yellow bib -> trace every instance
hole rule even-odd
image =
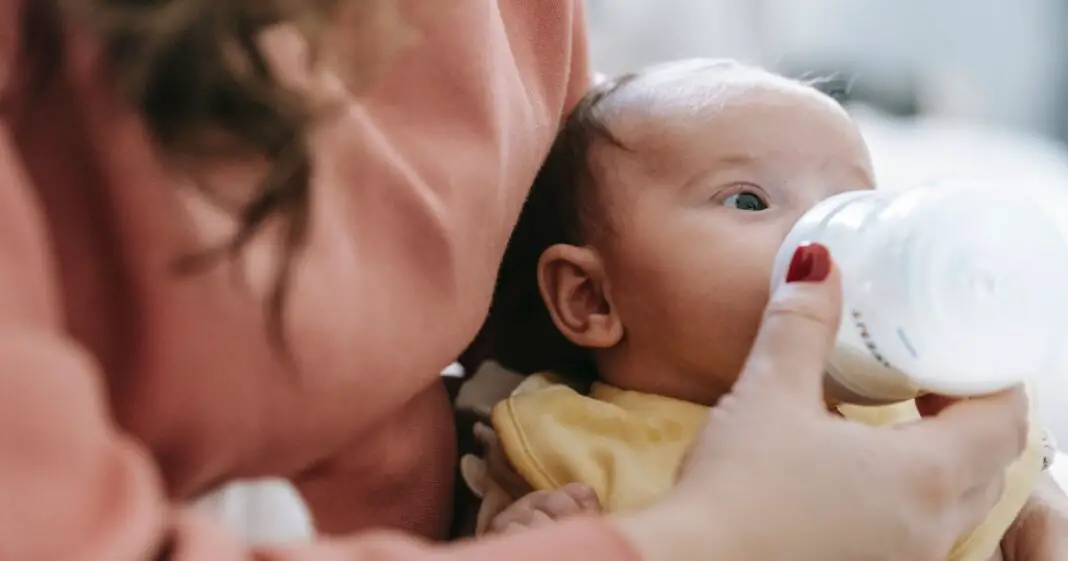
[[[503,449],[516,471],[536,489],[551,490],[573,482],[586,483],[596,492],[606,513],[637,510],[655,501],[673,487],[684,458],[707,418],[708,407],[659,396],[623,390],[595,383],[586,397],[549,375],[534,375],[525,380],[508,399],[495,406],[492,421]],[[1028,448],[1018,461],[1008,469],[1003,496],[982,525],[956,542],[949,561],[987,561],[1026,501],[1042,468],[1043,454],[1041,431],[1033,425]],[[840,411],[846,418],[877,426],[911,421],[920,417],[913,402],[881,407],[841,406]]]

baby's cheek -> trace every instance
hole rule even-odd
[[[620,247],[606,262],[613,304],[622,319],[628,338],[634,346],[661,355],[659,358],[682,367],[693,375],[713,377],[712,385],[730,387],[746,358],[759,326],[768,298],[768,287],[774,244],[757,243],[770,236],[754,236],[759,239],[737,239],[719,231],[704,241],[689,235],[686,242],[658,235],[654,243],[644,237],[630,236],[618,241],[627,243],[626,248]]]
[[[716,287],[707,286],[706,291],[689,300],[680,312],[688,316],[688,328],[683,332],[677,334],[678,338],[695,351],[700,351],[716,356],[721,360],[740,366],[747,356],[758,331],[766,304],[766,294],[761,290],[743,286]]]

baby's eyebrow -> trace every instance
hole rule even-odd
[[[713,157],[710,162],[710,166],[741,167],[751,166],[758,163],[758,159],[749,154],[721,154]]]
[[[763,159],[751,155],[741,154],[725,154],[721,155],[715,155],[706,160],[702,161],[702,165],[694,167],[694,173],[680,186],[685,190],[707,188],[707,182],[719,177],[725,177],[721,174],[728,174],[735,180],[752,175],[754,181],[763,174],[759,171],[762,166]],[[739,171],[746,172],[739,175]]]
[[[733,170],[759,168],[763,163],[763,159],[747,154],[726,153],[728,154],[714,154],[706,159],[700,159],[700,166],[694,166],[700,169],[697,175],[706,175],[717,172],[723,172]]]

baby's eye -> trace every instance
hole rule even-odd
[[[723,199],[723,205],[745,211],[756,212],[765,210],[769,207],[760,194],[750,191],[743,191],[731,195]]]

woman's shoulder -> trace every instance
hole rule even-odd
[[[364,294],[376,294],[375,302],[383,305],[383,322],[411,331],[396,311],[403,308],[422,318],[420,339],[430,346],[446,341],[452,355],[435,357],[438,363],[447,364],[474,333],[487,311],[499,262],[531,183],[570,103],[588,88],[588,75],[580,5],[574,2],[467,0],[432,4],[409,1],[405,13],[415,30],[413,46],[401,55],[370,89],[353,99],[344,116],[325,124],[316,140],[324,227],[331,222],[347,234],[343,254],[358,255],[358,267],[372,277],[361,279]],[[368,317],[366,298],[360,315]]]
[[[506,197],[520,202],[566,111],[587,89],[589,80],[582,3],[573,0],[520,2],[479,0],[430,4],[408,0],[404,14],[413,30],[410,47],[398,56],[372,87],[358,96],[358,104],[379,136],[448,203],[453,193],[470,200],[471,189],[481,187],[516,190],[518,197]]]

